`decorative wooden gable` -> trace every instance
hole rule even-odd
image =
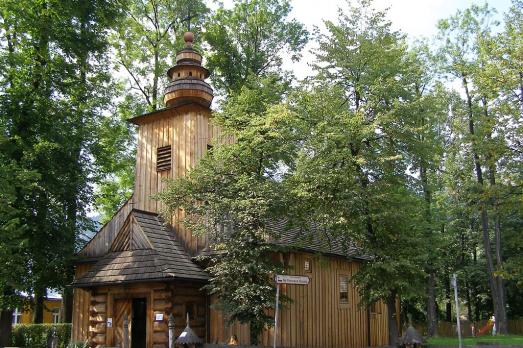
[[[130,214],[112,244],[110,248],[111,252],[125,251],[147,249],[153,249],[153,248],[148,240],[146,235],[136,220],[134,215]]]

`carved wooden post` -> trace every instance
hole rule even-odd
[[[168,348],[174,348],[174,328],[175,326],[174,321],[174,317],[172,313],[171,313],[169,317],[168,323],[169,339],[169,343]]]
[[[129,348],[129,329],[128,320],[128,316],[126,315],[123,322],[123,348]]]

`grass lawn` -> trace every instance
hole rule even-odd
[[[465,346],[476,345],[488,344],[509,345],[518,345],[523,347],[523,336],[512,335],[498,336],[490,336],[486,336],[474,337],[468,337],[463,339],[463,343]],[[442,337],[435,338],[431,338],[427,341],[429,345],[440,346],[458,346],[458,338]]]

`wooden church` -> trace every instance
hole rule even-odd
[[[202,56],[192,47],[193,33],[183,35],[187,46],[176,54],[176,65],[166,72],[171,80],[165,91],[165,109],[135,117],[129,121],[138,126],[138,144],[136,156],[136,176],[134,194],[79,253],[75,276],[72,338],[73,342],[89,342],[90,347],[124,347],[124,318],[128,321],[127,340],[132,348],[168,348],[168,317],[173,314],[175,321],[175,336],[179,335],[185,327],[188,314],[192,330],[206,343],[226,343],[233,334],[240,344],[249,344],[249,331],[246,325],[235,324],[228,326],[222,314],[211,305],[217,301],[200,289],[207,281],[209,274],[192,260],[208,246],[205,238],[194,236],[175,220],[165,223],[159,215],[161,203],[150,197],[164,188],[163,179],[183,176],[198,163],[215,140],[220,138],[220,130],[213,125],[210,107],[213,97],[213,89],[204,81],[210,74],[202,65]],[[387,344],[388,335],[386,306],[382,303],[367,307],[359,306],[360,299],[351,279],[365,258],[343,250],[339,245],[329,246],[314,238],[305,243],[297,243],[292,231],[284,231],[279,242],[291,246],[293,251],[281,256],[289,267],[289,274],[307,276],[310,280],[308,285],[283,285],[281,291],[293,301],[281,310],[277,338],[278,347],[336,348],[382,346]],[[273,329],[266,329],[260,339],[264,346],[272,345]]]

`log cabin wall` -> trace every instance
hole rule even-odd
[[[138,298],[145,298],[147,306],[146,336],[147,348],[168,348],[168,319],[172,312],[175,319],[175,336],[180,335],[186,325],[186,312],[190,313],[190,325],[194,332],[203,339],[208,340],[208,305],[207,296],[199,290],[202,285],[177,283],[136,283],[138,284],[99,287],[88,290],[75,288],[75,305],[83,308],[75,308],[75,315],[73,323],[73,342],[88,341],[91,347],[122,346],[123,340],[123,319],[128,316],[129,330],[129,342],[131,342],[130,334],[132,329],[131,317],[132,309],[132,300]],[[107,318],[112,318],[112,327],[107,326]],[[157,320],[158,315],[162,315],[162,320]]]
[[[89,333],[89,309],[91,298],[90,290],[78,288],[74,288],[73,293],[73,305],[72,328],[72,341],[75,342],[83,341],[87,340]],[[76,266],[75,273],[75,278],[79,278],[92,267],[92,264],[80,264]]]
[[[174,283],[171,285],[172,297],[172,313],[174,317],[175,328],[174,329],[175,337],[178,337],[186,327],[186,315],[189,314],[190,320],[190,326],[197,336],[201,338],[207,343],[209,339],[209,307],[208,296],[201,289],[203,285],[198,285],[187,283]]]
[[[291,253],[287,255],[290,275],[304,275],[310,277],[310,283],[306,285],[282,285],[281,291],[293,301],[285,305],[280,314],[280,321],[278,339],[278,346],[289,347],[345,348],[350,347],[381,346],[387,345],[388,336],[387,329],[387,315],[385,303],[380,302],[373,306],[369,319],[367,307],[359,307],[360,297],[352,282],[348,289],[348,303],[340,303],[339,284],[339,277],[344,276],[352,277],[358,270],[361,264],[339,257],[322,257],[308,253]],[[249,330],[248,325],[235,324],[228,327],[225,319],[219,311],[211,308],[211,343],[222,343],[227,342],[231,335],[237,335],[240,344],[249,345]],[[273,329],[263,331],[260,344],[272,347]],[[305,261],[309,262],[310,272],[304,270]],[[370,318],[370,342],[368,329]]]

